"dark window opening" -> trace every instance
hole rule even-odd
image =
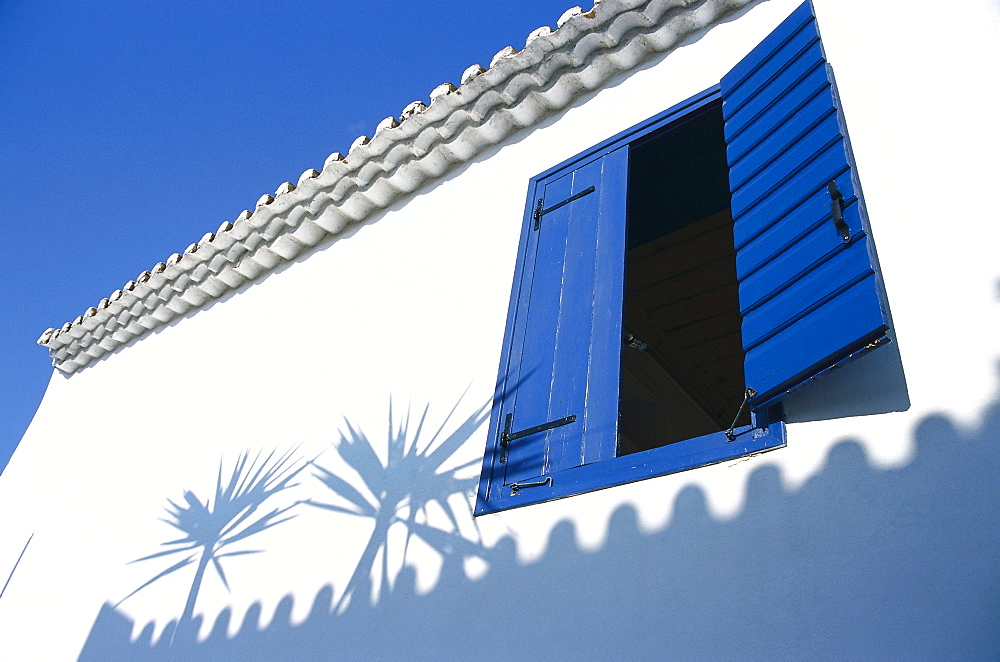
[[[740,404],[744,385],[744,363],[726,151],[721,104],[716,104],[630,146],[629,160],[626,257],[623,314],[624,341],[621,360],[618,455],[625,455],[728,429]],[[750,424],[748,411],[738,424]]]

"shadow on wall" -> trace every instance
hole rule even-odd
[[[167,517],[161,519],[171,526],[180,537],[161,544],[164,549],[133,561],[135,563],[157,559],[183,557],[151,578],[118,602],[117,606],[140,591],[161,579],[169,577],[192,564],[197,566],[180,619],[169,626],[164,638],[171,640],[178,636],[196,637],[197,631],[193,617],[196,602],[206,572],[210,563],[228,591],[229,586],[222,562],[224,558],[257,554],[264,550],[240,548],[253,536],[289,520],[296,515],[288,513],[296,504],[272,508],[267,512],[260,512],[271,498],[294,486],[293,482],[308,464],[296,458],[297,447],[279,456],[272,452],[261,460],[260,452],[251,460],[248,452],[242,452],[224,483],[224,470],[221,462],[214,497],[203,502],[193,491],[186,490],[180,504],[168,498]]]
[[[403,525],[406,542],[401,554],[404,559],[411,539],[418,538],[443,556],[482,557],[484,549],[477,541],[470,541],[462,535],[459,520],[468,519],[466,501],[461,499],[467,513],[456,512],[452,497],[475,491],[479,477],[459,478],[481,464],[480,459],[457,466],[452,462],[453,456],[470,437],[489,418],[489,406],[484,405],[472,413],[449,435],[442,437],[445,428],[461,403],[461,397],[438,428],[428,438],[424,431],[430,406],[425,407],[414,432],[410,433],[411,418],[409,410],[399,426],[395,425],[391,401],[389,405],[388,442],[386,461],[382,462],[364,433],[347,421],[336,452],[363,482],[360,490],[336,473],[316,463],[317,477],[328,490],[333,501],[308,500],[303,503],[327,510],[372,520],[374,529],[349,581],[333,611],[340,613],[353,596],[362,601],[371,595],[374,603],[389,592],[389,531],[395,525]],[[428,525],[427,514],[432,506],[449,520],[450,530]],[[371,577],[379,560],[381,564],[378,587],[370,586]]]
[[[960,430],[945,416],[927,417],[915,430],[916,459],[906,467],[886,471],[871,466],[857,441],[844,441],[833,448],[824,469],[796,491],[783,488],[777,468],[764,466],[752,473],[742,513],[723,522],[710,515],[701,489],[692,486],[679,493],[670,525],[656,531],[643,532],[631,507],[621,507],[613,514],[606,543],[596,551],[581,550],[572,524],[563,521],[552,530],[545,557],[526,566],[517,559],[514,539],[506,538],[492,548],[475,550],[491,567],[480,581],[467,580],[462,567],[463,549],[446,554],[438,586],[426,596],[417,593],[413,571],[406,567],[376,605],[354,599],[338,614],[332,586],[317,593],[310,613],[303,623],[291,624],[292,597],[284,597],[268,627],[260,629],[261,605],[251,607],[235,637],[226,633],[232,613],[223,611],[207,638],[198,642],[193,633],[152,643],[149,628],[131,642],[132,622],[109,604],[101,608],[80,659],[384,659],[519,657],[530,654],[552,659],[749,659],[846,658],[995,659],[1000,651],[1000,519],[997,515],[996,483],[1000,470],[1000,403],[991,404],[976,430]]]

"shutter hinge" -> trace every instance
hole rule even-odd
[[[534,230],[539,230],[542,216],[595,191],[595,186],[591,186],[547,208],[543,208],[544,201],[541,197],[537,201],[536,208],[533,214],[534,222]]]
[[[513,413],[507,413],[505,420],[504,429],[500,436],[501,452],[499,463],[506,463],[510,442],[527,436],[575,422],[577,417],[576,415],[572,415],[513,433],[511,432]]]
[[[632,333],[625,331],[623,334],[623,344],[639,351],[646,351],[648,348],[648,344],[635,337]]]

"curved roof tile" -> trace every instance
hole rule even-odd
[[[686,37],[755,0],[604,0],[587,12],[576,6],[559,17],[556,31],[546,25],[531,32],[522,51],[509,46],[497,52],[487,70],[476,64],[463,71],[458,89],[446,82],[429,93],[429,106],[418,100],[404,108],[398,120],[390,116],[377,125],[373,136],[356,138],[346,156],[334,152],[325,162],[322,172],[306,170],[295,185],[285,181],[273,195],[261,195],[252,212],[245,210],[232,222],[224,222],[218,230],[145,272],[80,317],[58,329],[47,329],[36,342],[48,348],[55,368],[70,374],[139,336],[256,279],[443,174],[511,135],[566,107],[578,97],[603,85],[607,80],[680,43]]]

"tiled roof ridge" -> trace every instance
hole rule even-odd
[[[217,230],[135,278],[74,320],[42,334],[37,343],[48,348],[55,368],[70,374],[137,337],[253,281],[403,196],[476,156],[486,148],[564,108],[581,95],[601,87],[609,79],[674,46],[690,35],[755,0],[598,0],[588,13],[576,6],[559,17],[556,31],[546,26],[530,32],[522,51],[509,46],[496,53],[487,70],[475,64],[462,74],[459,88],[447,82],[430,92],[430,106],[418,100],[406,106],[398,119],[390,116],[378,124],[373,136],[356,138],[346,156],[334,152],[326,161],[322,172],[307,169],[294,184],[283,182],[273,195],[261,196],[252,212],[245,210],[231,223],[225,221]]]

